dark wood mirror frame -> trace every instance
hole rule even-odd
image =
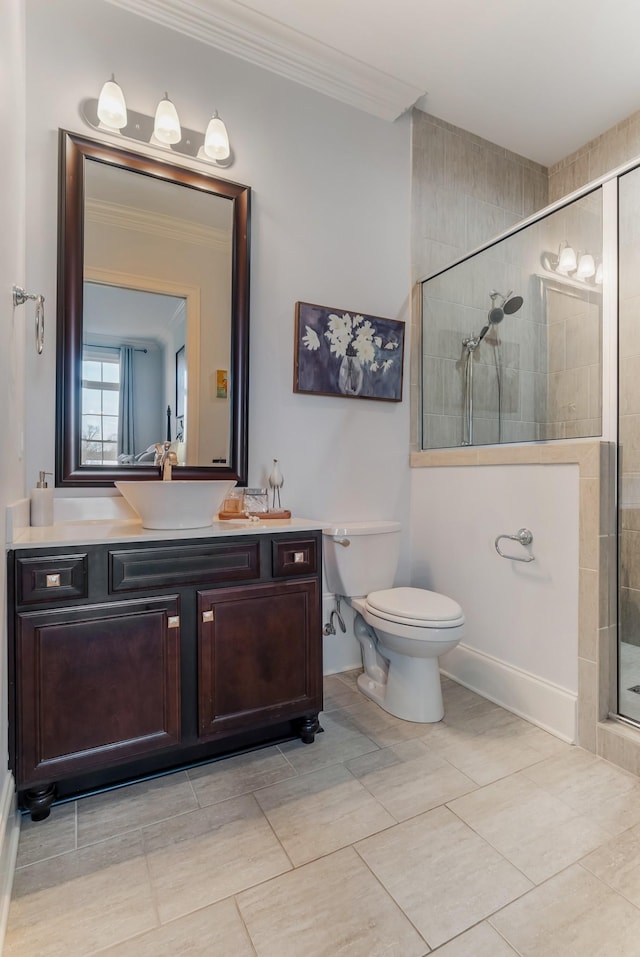
[[[229,199],[233,202],[233,226],[230,385],[231,400],[229,465],[213,467],[191,466],[174,467],[175,479],[235,479],[241,486],[247,482],[248,461],[249,305],[250,220],[250,188],[207,174],[89,139],[61,130],[59,142],[59,195],[56,410],[56,486],[109,486],[119,479],[146,479],[157,476],[158,469],[151,466],[94,467],[80,465],[80,442],[81,378],[83,335],[84,179],[84,162],[86,158]]]

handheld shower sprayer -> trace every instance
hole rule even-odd
[[[464,390],[463,432],[462,445],[473,445],[473,380],[474,354],[489,331],[494,326],[502,322],[505,315],[511,315],[517,312],[523,305],[523,297],[513,295],[512,289],[505,295],[493,289],[489,294],[491,305],[487,315],[487,321],[478,335],[465,337],[462,341],[463,350]],[[501,442],[501,362],[500,353],[497,349],[494,354],[498,384],[498,441]],[[493,344],[499,345],[499,340]]]
[[[505,315],[511,315],[518,311],[523,305],[523,298],[519,296],[513,296],[513,291],[511,290],[505,295],[493,289],[490,295],[492,305],[488,313],[487,319],[487,323],[482,329],[478,337],[480,343],[492,326],[501,323]],[[500,305],[496,305],[496,300],[500,300]]]

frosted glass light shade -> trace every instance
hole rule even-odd
[[[209,123],[205,134],[204,147],[204,152],[210,158],[216,160],[224,160],[228,158],[230,154],[230,147],[228,134],[224,123],[215,112]]]
[[[556,270],[558,273],[567,274],[576,270],[577,266],[576,254],[574,249],[565,242],[561,243],[558,256],[558,263]]]
[[[594,276],[596,271],[594,259],[592,255],[586,253],[579,256],[576,276],[581,279],[586,279]]]
[[[165,98],[160,101],[156,110],[154,126],[154,135],[156,139],[162,143],[170,145],[180,142],[182,136],[179,119],[175,106],[168,98],[166,93]]]
[[[603,265],[601,261],[598,264],[595,275],[595,280],[594,280],[597,285],[601,285],[603,282]]]
[[[127,126],[127,111],[123,91],[112,76],[111,80],[105,82],[100,93],[97,110],[98,118],[103,127],[114,130],[119,130]]]

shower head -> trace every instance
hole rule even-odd
[[[512,315],[518,311],[523,305],[523,298],[520,296],[513,296],[512,289],[505,295],[493,289],[489,294],[492,304],[487,316],[487,322],[483,327],[477,337],[471,337],[462,343],[467,349],[468,353],[473,352],[488,333],[492,326],[499,324],[503,320],[505,315]],[[500,302],[499,306],[496,301]]]
[[[505,295],[493,289],[490,294],[492,305],[488,313],[487,319],[487,323],[482,329],[478,337],[479,343],[483,339],[490,330],[491,326],[499,324],[503,320],[505,315],[511,315],[518,311],[523,305],[523,298],[519,296],[513,296],[511,290]],[[502,303],[499,305],[495,304],[498,299]]]
[[[511,290],[505,295],[492,289],[490,296],[492,302],[492,306],[488,314],[488,321],[491,326],[500,323],[503,319],[505,314],[511,315],[518,311],[523,305],[523,298],[520,296],[513,296]],[[495,304],[497,300],[501,301],[499,305]]]
[[[513,296],[505,301],[502,308],[505,314],[511,315],[518,311],[523,306],[523,298],[520,296]],[[511,296],[510,292],[508,296]]]

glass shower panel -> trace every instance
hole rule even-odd
[[[619,247],[618,251],[619,273],[619,330],[618,475],[619,587],[618,710],[621,715],[635,721],[640,721],[640,170],[635,169],[619,178]]]
[[[422,332],[422,449],[585,437],[601,434],[602,242],[602,189],[597,189],[570,204],[523,227],[516,227],[511,234],[422,282],[423,327]]]

